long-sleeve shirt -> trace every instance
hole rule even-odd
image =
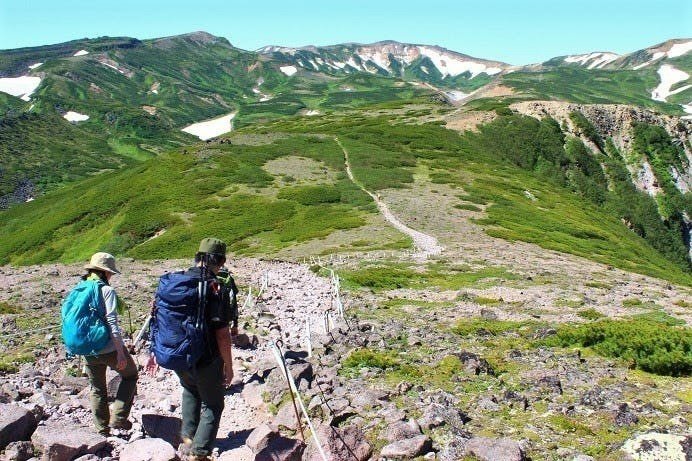
[[[105,315],[106,322],[111,332],[111,338],[104,348],[100,351],[98,355],[112,352],[116,350],[114,340],[122,340],[122,333],[118,321],[117,311],[118,299],[115,291],[110,285],[104,285],[101,287],[102,299],[102,311]]]

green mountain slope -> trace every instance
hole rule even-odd
[[[407,187],[413,180],[413,170],[422,164],[434,172],[432,180],[459,187],[461,199],[488,204],[487,217],[481,221],[490,235],[533,242],[545,247],[572,253],[627,269],[690,284],[689,270],[677,266],[643,238],[630,230],[610,208],[590,195],[600,191],[607,202],[610,196],[594,169],[571,149],[563,147],[564,135],[557,124],[515,115],[501,117],[478,134],[459,135],[434,124],[414,125],[403,123],[405,115],[372,116],[369,112],[353,112],[346,115],[294,119],[241,129],[228,138],[230,142],[207,144],[187,148],[187,153],[172,153],[117,172],[108,173],[63,188],[27,204],[10,209],[0,215],[0,230],[6,237],[0,244],[0,263],[33,263],[54,260],[79,261],[98,248],[140,258],[183,257],[198,238],[210,233],[229,240],[231,250],[243,254],[267,254],[342,230],[360,228],[377,212],[372,201],[344,177],[343,154],[334,140],[336,135],[350,152],[354,174],[370,190]],[[317,162],[333,176],[326,182],[299,182],[269,165],[298,156]],[[376,246],[400,246],[406,239],[383,239]],[[360,243],[349,242],[341,250],[358,250]],[[527,189],[537,200],[527,200]]]

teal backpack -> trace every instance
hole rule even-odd
[[[100,304],[103,282],[91,280],[83,280],[71,291],[63,302],[61,309],[62,325],[62,337],[68,353],[76,355],[95,355],[107,345],[110,338],[110,331],[101,312]]]

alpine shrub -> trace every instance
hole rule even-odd
[[[582,325],[560,327],[556,336],[546,340],[550,344],[566,347],[571,346],[591,347],[594,351],[604,356],[620,358],[630,362],[633,367],[657,374],[675,376],[689,376],[692,372],[692,329],[685,327],[677,327],[639,319],[637,320],[602,320]]]

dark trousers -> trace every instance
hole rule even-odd
[[[191,454],[207,456],[211,454],[218,430],[224,406],[223,363],[218,356],[211,363],[199,366],[191,371],[176,372],[183,388],[182,403],[182,422],[181,437],[192,439]]]
[[[106,432],[110,425],[123,423],[128,418],[135,393],[138,376],[137,367],[129,353],[127,353],[127,364],[124,370],[116,370],[117,361],[117,352],[112,352],[95,356],[85,356],[87,372],[91,387],[90,401],[96,429],[100,432]],[[106,372],[107,366],[117,371],[122,378],[117,391],[111,414],[108,403],[108,392],[106,378]]]

